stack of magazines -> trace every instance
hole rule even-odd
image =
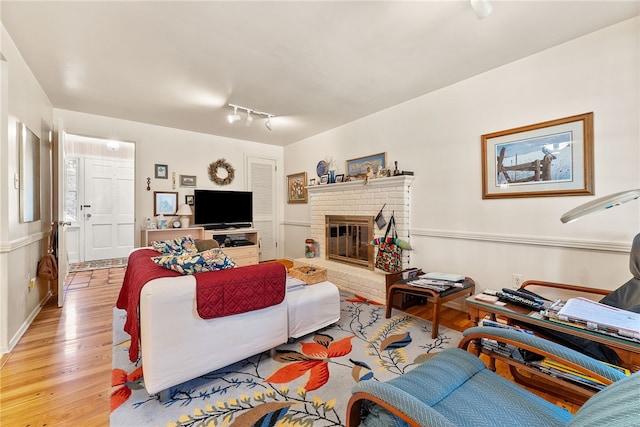
[[[601,382],[570,367],[560,362],[545,358],[543,360],[530,362],[530,365],[545,373],[579,385],[592,390],[597,391],[603,389],[607,386]],[[630,375],[630,371],[624,368],[603,362],[613,368],[618,370],[628,376]]]

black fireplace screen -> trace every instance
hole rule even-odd
[[[373,246],[369,244],[374,237],[373,226],[374,219],[373,216],[326,216],[326,248],[327,258],[331,260],[347,263],[367,268],[373,270],[374,266],[373,251]]]

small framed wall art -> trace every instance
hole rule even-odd
[[[168,165],[164,164],[155,164],[155,178],[158,179],[168,179]]]
[[[196,185],[196,176],[190,175],[180,175],[180,186],[183,187],[195,187]]]
[[[174,215],[177,210],[178,192],[157,192],[157,190],[154,194],[154,216],[163,215]]]
[[[307,191],[306,187],[307,179],[307,172],[302,172],[287,176],[287,196],[288,194],[287,203],[307,203]]]
[[[593,165],[594,161],[593,146],[593,112],[482,135],[482,199],[589,195],[593,195]]]
[[[194,195],[185,195],[185,204],[192,206],[194,205]]]

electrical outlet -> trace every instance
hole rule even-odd
[[[513,273],[512,276],[512,287],[514,288],[518,288],[521,286],[522,282],[522,274],[517,273]]]
[[[31,277],[33,278],[30,278],[29,283],[29,290],[30,290],[34,289],[35,285],[35,279],[36,281],[35,277]]]

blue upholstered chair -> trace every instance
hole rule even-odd
[[[460,348],[446,350],[434,356],[411,371],[387,382],[363,381],[354,386],[347,410],[347,426],[436,426],[440,427],[467,426],[477,427],[482,426],[533,426],[537,427],[568,426],[574,427],[593,426],[617,426],[621,427],[640,426],[640,373],[627,376],[594,359],[562,346],[535,336],[510,330],[487,327],[476,327],[466,330],[459,347],[466,348],[472,342],[482,337],[487,337],[553,358],[591,375],[610,385],[589,398],[575,415],[549,402],[491,371],[477,356]]]

